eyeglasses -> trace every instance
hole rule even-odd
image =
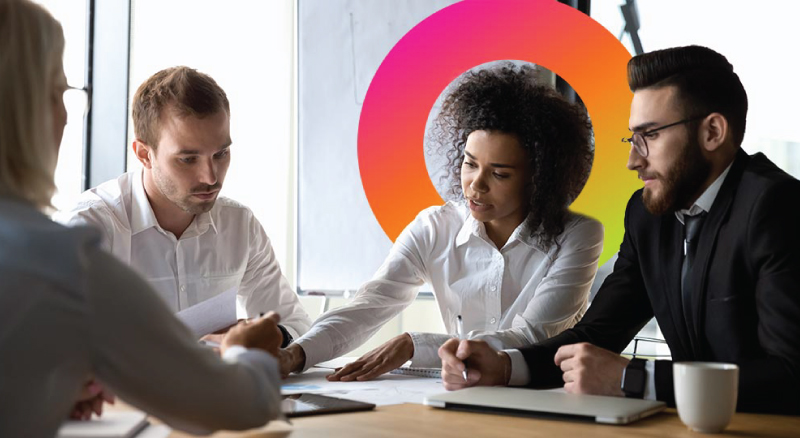
[[[679,121],[656,128],[641,132],[634,132],[631,137],[620,140],[623,142],[632,144],[638,154],[644,158],[648,156],[649,151],[646,138],[659,131],[678,125],[687,123],[705,118],[707,116],[698,116],[694,117],[688,118]]]

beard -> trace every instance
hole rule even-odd
[[[192,194],[217,190],[222,186],[219,182],[212,186],[205,185],[196,187],[190,190],[189,194],[182,194],[175,183],[164,175],[155,165],[152,170],[153,172],[153,179],[157,187],[167,199],[182,210],[190,214],[197,215],[210,211],[213,207],[217,198],[207,201],[196,201]]]
[[[654,194],[652,190],[644,189],[642,198],[645,207],[652,215],[660,215],[678,210],[682,208],[688,208],[687,204],[696,194],[702,184],[708,176],[711,166],[710,162],[703,156],[699,142],[695,133],[689,135],[689,139],[684,145],[679,156],[672,167],[664,177],[657,176],[663,188],[659,195]]]

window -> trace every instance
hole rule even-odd
[[[85,141],[83,129],[87,103],[85,91],[67,92],[65,100],[68,115],[68,119],[60,149],[55,176],[57,191],[52,201],[55,207],[59,209],[68,207],[83,190],[84,178],[83,165]],[[64,68],[69,86],[85,89],[86,64],[87,20],[88,3],[84,0],[78,0],[66,2],[62,0],[34,0],[48,10],[62,25],[66,42],[64,58]]]
[[[645,0],[636,2],[639,13],[640,28],[639,33],[645,52],[669,47],[695,44],[709,47],[726,56],[740,77],[748,94],[749,105],[746,132],[742,148],[749,153],[763,152],[777,165],[794,176],[800,178],[800,125],[797,121],[797,113],[791,110],[800,99],[800,82],[796,81],[795,44],[800,38],[800,31],[795,22],[800,12],[800,2],[761,2],[757,4],[719,0],[696,1],[690,0],[674,0],[669,2]],[[619,6],[625,2],[619,0],[600,0],[592,2],[591,16],[618,37],[625,25]],[[633,50],[628,34],[621,40],[632,54]]]
[[[227,93],[231,107],[231,164],[221,193],[251,208],[268,233],[287,279],[293,282],[294,186],[293,153],[293,62],[294,2],[290,0],[269,1],[255,0],[228,2],[205,0],[189,2],[182,0],[135,0],[132,5],[130,87],[130,99],[142,82],[159,70],[176,65],[187,65],[213,77]],[[133,127],[130,121],[128,136],[128,170],[137,169],[141,166],[132,153]]]

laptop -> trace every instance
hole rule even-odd
[[[566,393],[561,390],[540,390],[500,387],[473,387],[465,389],[426,397],[423,404],[433,407],[473,412],[521,416],[546,417],[561,419],[589,421],[610,424],[627,424],[664,410],[666,406],[663,402],[628,398],[570,394]]]

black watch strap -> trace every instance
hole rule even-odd
[[[286,328],[282,325],[278,324],[277,326],[281,332],[283,336],[283,340],[281,346],[281,348],[285,348],[293,342],[293,337]]]
[[[629,363],[623,372],[621,388],[626,397],[633,398],[643,398],[644,396],[647,375],[645,367],[647,361],[643,359],[639,359],[633,358]]]

